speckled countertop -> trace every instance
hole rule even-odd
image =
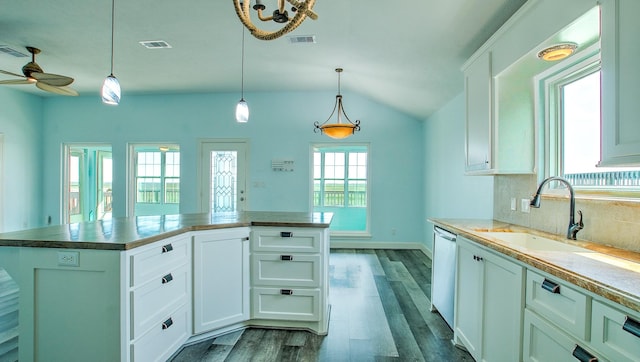
[[[333,213],[273,212],[250,211],[240,213],[186,214],[155,216],[141,216],[129,218],[117,218],[90,222],[66,224],[5,233],[0,233],[0,246],[35,247],[109,250],[126,250],[190,231],[205,230],[249,226],[304,227],[328,228],[331,222]]]
[[[598,295],[634,310],[640,312],[640,253],[618,249],[595,243],[569,240],[563,237],[493,220],[447,219],[429,219],[432,223],[510,257],[590,291]],[[482,233],[495,231],[512,232],[526,232],[588,249],[587,252],[551,251],[541,251],[510,244]]]

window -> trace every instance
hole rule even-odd
[[[132,145],[133,185],[134,192],[133,209],[133,215],[162,215],[179,213],[180,191],[180,156],[179,145]]]
[[[322,211],[333,212],[334,216],[331,227],[333,234],[340,233],[358,235],[368,235],[369,202],[368,169],[368,145],[315,145],[313,149],[313,211]]]
[[[640,191],[640,168],[626,168],[598,167],[600,156],[600,133],[601,129],[600,96],[601,92],[599,52],[596,47],[584,52],[587,56],[578,54],[557,65],[540,77],[544,95],[545,115],[544,136],[546,153],[543,157],[545,176],[560,176],[568,180],[577,191],[593,193],[602,192],[613,192],[619,194]]]

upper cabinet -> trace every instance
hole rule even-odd
[[[573,32],[565,31],[587,12],[597,6],[596,0],[529,0],[462,66],[465,79],[466,111],[466,161],[465,170],[468,175],[521,174],[536,173],[536,112],[533,77],[548,65],[536,58],[536,53],[550,43],[561,40]],[[640,141],[640,131],[637,137]]]
[[[636,37],[640,32],[640,23],[637,18],[640,13],[640,0],[601,0],[601,39],[602,123],[601,158],[600,165],[605,166],[630,165],[640,165],[640,103],[637,98],[640,91],[640,69],[637,63],[640,58],[640,43]]]

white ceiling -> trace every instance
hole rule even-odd
[[[337,78],[333,68],[343,67],[342,90],[356,92],[422,119],[426,117],[464,89],[460,67],[469,56],[523,4],[526,0],[407,0],[402,2],[377,0],[317,0],[314,10],[319,16],[318,20],[307,19],[291,34],[316,36],[316,44],[291,44],[286,37],[270,41],[257,40],[246,32],[245,55],[245,92],[274,91],[337,91]],[[234,10],[232,0],[195,0],[179,1],[157,0],[116,0],[114,74],[121,83],[124,101],[128,94],[203,92],[240,92],[240,68],[242,27]],[[98,95],[100,87],[110,68],[111,0],[0,0],[0,43],[27,54],[25,46],[39,47],[43,52],[35,59],[45,72],[66,75],[76,79],[71,86],[82,95]],[[17,73],[29,60],[0,53],[0,69]],[[137,42],[162,39],[172,45],[171,49],[146,49]],[[2,85],[44,96],[51,95],[31,85]],[[263,0],[269,10],[274,8],[277,0]],[[11,78],[0,74],[0,79]]]

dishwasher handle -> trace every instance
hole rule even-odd
[[[447,240],[455,242],[456,240],[456,235],[445,230],[436,226],[434,227],[434,231],[438,236],[443,238]]]

